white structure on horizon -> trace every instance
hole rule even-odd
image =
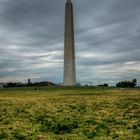
[[[67,0],[65,6],[65,29],[64,46],[64,78],[63,85],[66,86],[75,86],[76,84],[76,76],[75,59],[75,48],[74,41],[75,43],[74,38],[74,31],[73,14],[73,6],[71,0]]]

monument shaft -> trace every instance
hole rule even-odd
[[[71,86],[76,85],[76,78],[75,61],[75,54],[74,37],[74,32],[73,15],[73,6],[71,0],[67,0],[67,1],[65,5],[65,29],[64,46],[64,85],[67,86]]]

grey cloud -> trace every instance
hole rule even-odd
[[[81,0],[79,1],[73,0],[75,21],[76,60],[77,76],[77,81],[82,82],[86,81],[90,82],[91,81],[96,84],[107,81],[111,84],[123,79],[136,78],[140,77],[139,73],[140,69],[139,68],[140,58],[139,56],[140,50],[139,46],[140,42],[139,38],[140,36],[140,27],[139,23],[140,19],[140,1],[138,0],[105,0]],[[64,25],[64,0],[55,1],[57,0],[19,0],[0,0],[0,81],[26,81],[26,79],[30,77],[35,81],[40,80],[51,80],[57,82],[62,82],[63,78],[63,47]],[[125,66],[125,63],[130,63],[132,62],[138,62],[131,65]],[[133,66],[136,69],[129,69]]]

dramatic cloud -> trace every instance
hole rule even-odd
[[[108,83],[112,85],[121,80],[130,80],[136,77],[139,82],[140,80],[140,38],[140,0],[80,0],[73,0],[74,10],[75,37],[76,55],[77,82],[80,82],[90,84]],[[33,81],[47,80],[59,83],[63,82],[63,63],[64,19],[64,13],[65,5],[64,0],[55,1],[57,0],[0,0],[0,82],[17,81],[26,82],[29,77]]]

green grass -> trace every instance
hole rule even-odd
[[[28,88],[18,88],[0,89],[0,139],[9,140],[36,140],[39,135],[41,135],[47,140],[85,140],[89,139],[98,140],[140,140],[140,89],[128,89],[106,88],[88,88],[84,87],[74,88],[70,87],[54,88],[42,88],[39,90],[34,90],[34,88]]]

